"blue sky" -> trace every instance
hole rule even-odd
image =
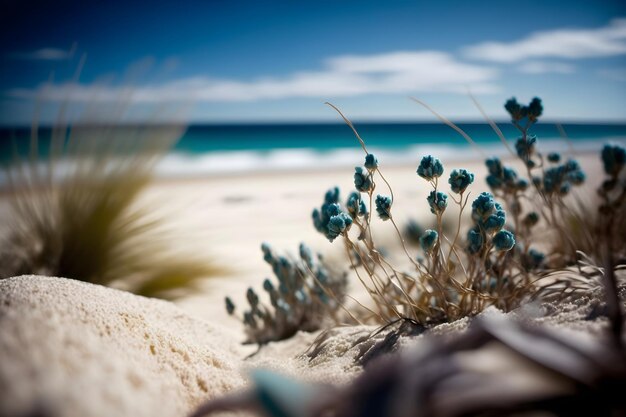
[[[172,3],[95,1],[88,2],[58,1],[54,5],[36,2],[8,0],[0,18],[0,124],[28,123],[33,118],[35,97],[46,103],[40,116],[44,121],[53,119],[59,103],[70,101],[74,109],[84,109],[86,103],[118,103],[123,99],[132,103],[131,119],[155,121],[182,116],[196,122],[238,122],[315,121],[338,120],[323,101],[333,101],[355,120],[433,120],[432,116],[407,98],[417,96],[451,119],[474,120],[481,118],[466,94],[469,89],[493,118],[505,119],[502,103],[513,95],[525,101],[537,95],[544,99],[547,120],[626,121],[626,4],[622,1],[499,1],[495,2],[433,1],[213,1]],[[80,67],[80,79],[72,78]]]

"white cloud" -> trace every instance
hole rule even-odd
[[[328,99],[373,94],[408,94],[428,92],[452,92],[465,93],[468,86],[476,93],[496,92],[498,88],[493,82],[499,71],[489,66],[463,63],[446,53],[434,51],[413,52],[397,52],[373,55],[340,56],[328,59],[322,70],[298,72],[281,78],[260,78],[250,81],[196,77],[171,81],[160,85],[138,86],[132,89],[133,101],[146,102],[196,101],[205,102],[251,101],[255,100],[306,97]],[[69,83],[44,86],[37,90],[15,89],[8,92],[11,97],[31,98],[37,96],[44,100],[59,101],[117,100],[129,90],[116,87],[101,87]]]
[[[8,56],[15,59],[34,60],[51,61],[55,61],[68,60],[72,58],[75,52],[76,48],[76,43],[68,50],[57,48],[42,48],[31,52],[13,53]]]
[[[536,32],[521,40],[513,42],[486,42],[464,48],[463,52],[466,57],[470,58],[497,62],[508,63],[537,58],[555,58],[574,59],[612,56],[626,54],[626,18],[619,18],[611,21],[609,25],[595,29],[564,29]]]
[[[522,73],[535,74],[554,73],[565,74],[569,74],[575,72],[575,67],[570,64],[557,62],[531,61],[522,63],[515,68]]]

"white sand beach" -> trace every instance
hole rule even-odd
[[[302,355],[314,341],[317,334],[300,333],[288,340],[269,344],[247,360],[257,347],[242,344],[245,338],[242,324],[226,314],[223,298],[228,295],[243,306],[248,286],[260,288],[263,279],[272,273],[263,260],[259,244],[267,241],[278,251],[296,253],[299,242],[304,241],[332,261],[341,262],[344,255],[339,245],[333,246],[314,230],[309,213],[320,203],[327,188],[340,185],[344,197],[352,187],[352,171],[347,169],[327,172],[305,172],[236,176],[195,180],[162,181],[152,186],[144,200],[174,214],[179,229],[188,231],[175,244],[177,248],[189,247],[226,267],[229,272],[206,280],[196,294],[170,302],[136,296],[122,291],[60,278],[28,276],[0,281],[0,416],[42,415],[49,416],[184,416],[202,402],[245,387],[247,369],[258,367],[268,368],[306,381],[345,384],[361,371],[354,361],[354,340],[375,327],[342,328],[323,354],[312,360]],[[430,188],[416,174],[413,165],[387,168],[382,172],[395,189],[394,215],[402,225],[409,217],[425,222],[430,216],[424,200]],[[591,334],[603,331],[607,320],[584,321],[592,300],[585,299],[579,303],[556,306],[560,310],[547,322]],[[398,244],[397,236],[390,225],[379,222],[373,228],[377,241],[394,249]],[[483,191],[484,168],[480,162],[445,166],[447,170],[463,167],[475,172],[478,178],[473,194]],[[578,157],[592,180],[600,168],[596,155]],[[467,321],[441,326],[434,334],[464,328]],[[581,197],[598,184],[590,180]],[[350,290],[357,295],[363,291],[353,282]],[[385,185],[378,184],[382,194]]]

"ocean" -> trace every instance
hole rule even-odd
[[[338,123],[295,124],[262,124],[190,125],[171,151],[158,165],[158,175],[168,177],[185,177],[290,170],[301,170],[362,165],[363,152],[358,141],[348,126]],[[486,156],[506,154],[507,150],[487,123],[463,123],[457,124],[478,144],[478,149],[472,146],[458,133],[442,123],[354,123],[370,152],[375,152],[381,162],[389,164],[417,163],[423,155],[432,154],[445,161],[482,158]],[[626,124],[571,123],[562,125],[567,141],[556,124],[538,123],[531,130],[539,139],[539,148],[545,152],[550,151],[575,150],[582,151],[598,149],[606,142],[616,142],[626,144]],[[29,128],[1,128],[0,133],[0,160],[6,164],[17,153],[21,155],[27,154],[29,145]],[[509,123],[497,123],[510,144],[519,136],[516,129]],[[46,157],[46,141],[50,134],[50,129],[41,129],[40,155]]]

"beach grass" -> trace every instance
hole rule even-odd
[[[188,292],[202,279],[225,271],[211,261],[189,251],[176,250],[176,243],[185,237],[168,226],[168,217],[160,210],[159,203],[142,203],[141,198],[153,180],[155,166],[184,131],[184,126],[116,126],[79,124],[72,126],[58,126],[53,129],[49,147],[41,152],[36,126],[32,134],[30,154],[26,157],[15,154],[5,168],[7,183],[6,195],[10,205],[0,256],[1,277],[31,274],[65,277],[105,285],[111,285],[142,295],[168,298]]]

